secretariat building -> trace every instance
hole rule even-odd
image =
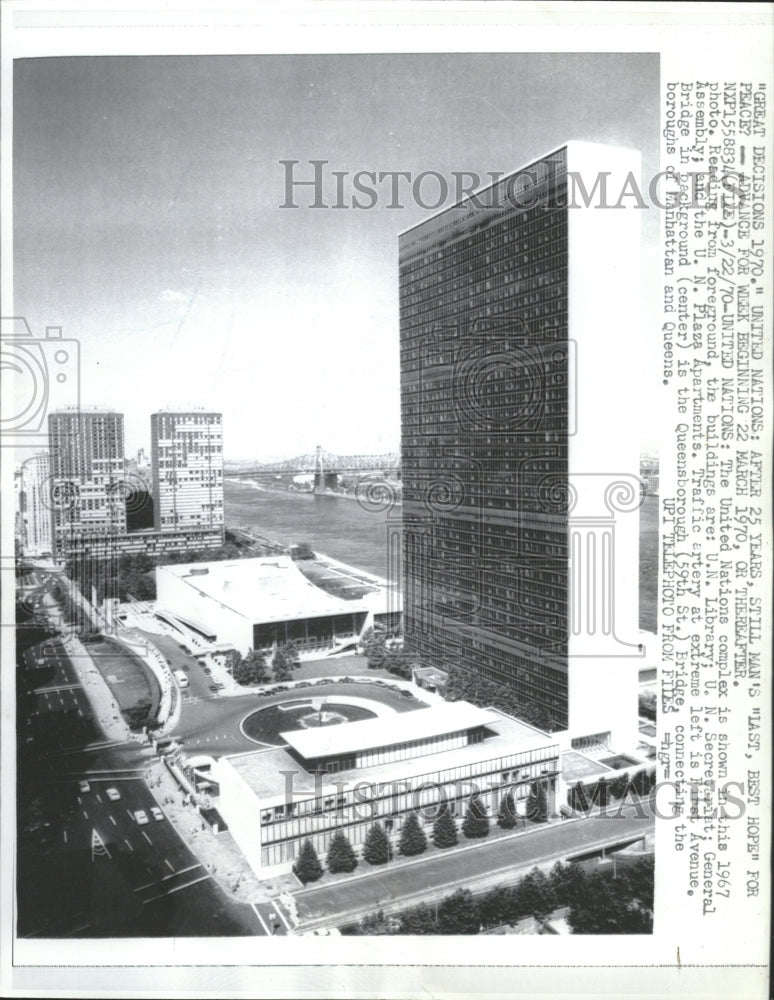
[[[567,749],[637,744],[639,442],[630,428],[636,370],[640,243],[638,212],[628,204],[616,210],[601,209],[598,179],[604,173],[603,189],[620,192],[628,175],[639,176],[639,153],[582,143],[569,143],[467,200],[402,234],[399,242],[405,639],[407,646],[433,661],[451,661],[512,688],[525,706],[525,717],[560,735]]]

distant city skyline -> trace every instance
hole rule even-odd
[[[26,317],[36,337],[53,323],[81,344],[82,403],[111,405],[126,415],[126,453],[147,447],[147,403],[184,411],[194,403],[223,413],[225,459],[267,459],[309,452],[318,441],[333,453],[397,450],[400,441],[397,234],[434,214],[408,199],[404,210],[391,210],[385,197],[369,212],[283,208],[286,175],[281,161],[327,159],[329,171],[354,172],[379,171],[509,173],[544,151],[573,138],[639,149],[646,178],[658,171],[658,56],[650,54],[551,54],[124,57],[16,61],[14,68],[14,312]],[[655,273],[658,210],[642,211],[646,286]]]

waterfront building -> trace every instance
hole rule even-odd
[[[389,634],[394,632],[396,609],[394,594],[368,574],[342,566],[327,574],[320,573],[320,560],[296,562],[285,555],[260,558],[160,566],[156,568],[156,612],[173,622],[177,620],[209,640],[228,645],[244,654],[250,649],[268,651],[278,643],[293,641],[300,653],[354,651],[367,629],[376,627]],[[318,582],[309,579],[313,572]]]
[[[532,784],[539,781],[545,790],[548,813],[555,813],[560,748],[554,738],[493,708],[480,708],[461,701],[439,704],[396,715],[392,710],[375,718],[344,724],[297,729],[279,734],[285,746],[220,757],[211,772],[219,788],[218,809],[253,870],[261,877],[288,871],[307,837],[322,859],[335,832],[344,832],[356,850],[362,846],[373,822],[379,821],[395,846],[408,814],[415,810],[429,838],[436,813],[443,802],[457,817],[463,816],[472,792],[478,789],[491,821],[495,821],[500,803],[509,790],[513,790],[517,813],[524,816]],[[313,722],[319,706],[310,701],[309,714]]]
[[[51,508],[52,536],[55,554],[61,559],[80,551],[92,541],[99,541],[104,544],[126,533],[126,514],[123,482],[124,462],[124,432],[123,415],[110,409],[89,408],[54,411],[48,416],[50,477],[47,498]]]
[[[640,265],[639,214],[630,199],[614,209],[614,198],[639,176],[639,153],[585,143],[568,143],[484,191],[404,232],[399,240],[402,431],[404,618],[406,646],[432,661],[453,661],[514,689],[567,747],[636,746],[639,459],[637,435],[631,429],[636,403]]]
[[[219,531],[222,539],[224,520],[223,493],[223,449],[222,414],[195,410],[184,412],[163,411],[151,414],[151,455],[154,509],[154,526],[157,531],[171,532],[193,530]]]
[[[49,485],[49,458],[47,452],[40,452],[23,462],[15,478],[17,509],[16,527],[21,553],[28,556],[38,556],[52,553],[52,525],[51,506],[48,495]]]

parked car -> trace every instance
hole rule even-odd
[[[90,786],[89,782],[85,780],[81,780],[79,783],[79,792],[83,794],[90,792]]]
[[[211,675],[211,670],[209,667],[203,666],[205,667],[202,667],[204,673],[208,675]]]
[[[401,694],[403,697],[407,697],[409,698],[413,697],[413,693],[409,690],[405,689],[401,689]]]
[[[209,690],[214,693],[218,693],[218,687],[214,684],[210,684],[209,686]]]
[[[163,812],[158,806],[154,806],[150,808],[151,814],[156,821],[163,821],[165,818]]]
[[[149,821],[147,814],[144,810],[138,810],[134,812],[134,817],[138,825],[147,825]]]
[[[114,787],[110,787],[106,789],[106,795],[110,801],[118,801],[121,799],[121,795],[118,789]]]

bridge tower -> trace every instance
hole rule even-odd
[[[325,493],[326,487],[322,446],[316,444],[315,461],[315,466],[314,493]]]

